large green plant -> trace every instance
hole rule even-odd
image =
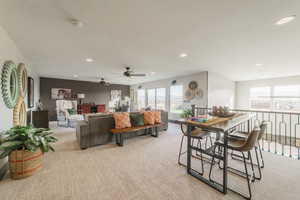
[[[47,152],[50,150],[54,151],[54,148],[49,144],[56,142],[57,140],[58,139],[50,135],[54,133],[50,129],[38,128],[34,128],[30,126],[16,126],[2,133],[2,139],[0,139],[0,159],[4,158],[9,155],[12,151],[17,150],[27,150],[31,152],[35,152],[38,148],[40,148],[42,152]]]

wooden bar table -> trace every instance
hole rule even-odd
[[[187,135],[188,139],[187,144],[187,173],[217,190],[225,194],[227,193],[227,186],[228,182],[227,178],[228,170],[228,151],[227,147],[228,143],[228,136],[232,130],[245,123],[247,128],[250,132],[250,122],[255,116],[255,114],[245,113],[238,113],[233,116],[228,118],[216,118],[208,120],[208,122],[202,123],[194,121],[183,119],[176,120],[174,121],[176,124],[185,125],[187,126]],[[217,134],[217,138],[220,138],[223,134],[224,142],[224,148],[223,155],[216,155],[215,158],[222,160],[224,165],[223,170],[223,183],[222,185],[215,182],[210,181],[209,179],[205,177],[195,170],[191,168],[192,150],[200,151],[205,154],[212,155],[212,151],[200,149],[198,147],[192,146],[191,139],[192,139],[191,134],[193,127],[197,127]]]

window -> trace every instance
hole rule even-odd
[[[263,87],[255,88],[251,88],[250,91],[250,107],[253,109],[266,109],[270,110],[291,111],[300,111],[300,85],[285,85],[285,86]]]
[[[137,92],[137,97],[138,109],[146,108],[145,107],[145,99],[146,101],[145,94],[145,90],[143,89],[139,89]]]
[[[273,96],[273,109],[275,110],[292,111],[290,110],[296,111],[300,111],[300,85],[288,85],[286,86],[276,86],[274,87]]]
[[[156,103],[156,94],[155,89],[149,89],[147,90],[148,100],[148,106],[152,107],[151,108],[151,109],[155,109]]]
[[[170,87],[170,112],[173,113],[178,113],[178,114],[182,112],[183,108],[182,109],[183,103],[183,86],[181,85],[175,85]]]
[[[156,109],[163,110],[167,109],[166,108],[166,89],[164,88],[157,88],[156,91]]]
[[[290,85],[286,86],[275,86],[274,89],[274,97],[280,97],[282,98],[289,97],[287,98],[292,97],[300,98],[300,85]]]
[[[166,106],[166,89],[164,88],[158,88],[154,89],[148,89],[147,92],[147,97],[148,103],[147,101],[147,106],[149,106],[153,109],[157,109],[164,110]]]
[[[258,87],[256,88],[251,88],[250,91],[250,108],[253,109],[266,109],[270,110],[272,108],[271,93],[271,88],[269,87]]]

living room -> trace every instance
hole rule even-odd
[[[225,2],[200,0],[155,2],[151,1],[72,1],[0,0],[0,6],[0,114],[0,200],[27,199],[33,200],[48,199],[257,199],[298,199],[300,147],[300,72],[298,54],[300,48],[298,19],[300,3],[296,1],[231,1]]]

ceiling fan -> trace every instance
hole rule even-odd
[[[99,83],[102,85],[107,86],[111,85],[110,84],[110,83],[104,80],[106,79],[102,78],[101,79]]]
[[[146,74],[142,74],[134,73],[133,70],[129,69],[131,68],[129,67],[124,68],[127,70],[122,74],[127,77],[132,77],[134,76],[139,77],[146,76]]]

